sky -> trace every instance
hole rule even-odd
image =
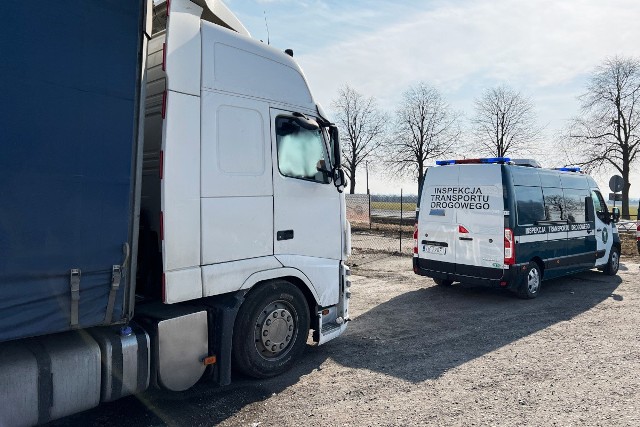
[[[640,28],[631,17],[640,17],[640,0],[411,0],[407,1],[357,0],[224,0],[228,7],[237,15],[254,37],[281,49],[290,48],[304,71],[316,100],[332,115],[331,105],[341,87],[347,84],[366,96],[373,96],[383,110],[393,113],[404,91],[413,84],[422,81],[437,88],[453,109],[462,113],[467,121],[473,116],[474,100],[487,88],[506,84],[531,99],[547,145],[540,148],[538,158],[546,167],[563,166],[566,159],[554,143],[556,136],[579,111],[578,96],[584,92],[589,75],[604,59],[615,55],[640,57]],[[370,169],[369,185],[372,193],[386,194],[417,191],[417,184],[410,179],[392,179]],[[608,193],[608,179],[615,172],[608,170],[595,177],[604,193]],[[640,197],[640,174],[636,172],[631,177],[631,197]],[[357,192],[366,192],[364,169],[357,174]]]

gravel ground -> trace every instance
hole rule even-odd
[[[612,277],[593,271],[544,283],[538,299],[523,301],[504,291],[456,285],[446,288],[436,287],[431,280],[412,274],[410,257],[391,256],[368,263],[365,255],[355,257],[351,309],[352,321],[345,335],[321,347],[309,346],[299,365],[287,374],[263,382],[235,377],[233,385],[219,389],[203,383],[182,394],[151,391],[137,397],[130,397],[57,422],[52,425],[178,426],[285,426],[308,425],[354,426],[383,425],[439,425],[640,426],[640,332],[639,259],[625,257],[618,277]]]

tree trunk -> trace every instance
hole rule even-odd
[[[624,184],[622,191],[622,210],[621,217],[624,219],[630,219],[629,212],[629,190],[631,185],[629,181],[630,167],[629,162],[626,155],[623,155],[623,167],[622,176]]]
[[[354,169],[352,176],[350,180],[350,194],[354,194],[355,192],[356,179],[355,178],[355,171]]]

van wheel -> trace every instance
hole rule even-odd
[[[536,262],[530,262],[527,269],[525,279],[516,292],[518,297],[525,299],[532,299],[537,297],[540,289],[542,278],[541,270]]]
[[[310,323],[308,306],[305,297],[297,287],[287,281],[277,280],[263,285],[248,294],[237,315],[233,335],[233,364],[236,369],[249,376],[257,378],[268,378],[288,371],[305,349]]]
[[[620,256],[620,252],[617,247],[613,246],[611,250],[608,262],[603,270],[605,274],[613,276],[617,274],[619,268]]]
[[[435,278],[433,279],[437,286],[449,286],[453,284],[453,281],[451,280],[443,279],[439,279]]]

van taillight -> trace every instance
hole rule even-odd
[[[418,223],[416,222],[414,226],[414,231],[413,235],[414,241],[413,254],[416,255],[418,254]]]
[[[515,264],[515,248],[513,232],[510,228],[504,228],[504,265],[511,265]]]

